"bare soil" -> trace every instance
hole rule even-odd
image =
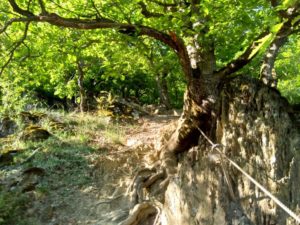
[[[171,124],[178,119],[178,116],[165,115],[167,116],[150,116],[141,118],[132,126],[124,126],[125,132],[122,143],[118,144],[113,143],[103,137],[96,137],[93,141],[99,146],[99,150],[90,154],[86,155],[87,164],[82,169],[80,173],[74,174],[72,168],[68,168],[63,165],[58,169],[56,173],[50,174],[42,178],[43,182],[47,182],[50,188],[46,193],[42,193],[34,191],[30,191],[26,193],[32,201],[26,212],[26,217],[30,220],[32,224],[45,225],[112,225],[117,224],[126,219],[130,208],[128,196],[130,186],[133,178],[138,170],[146,166],[150,156],[155,162],[155,152],[159,150],[162,138],[161,131],[166,125]],[[73,179],[80,180],[86,178],[86,182],[80,183],[80,185],[74,185]]]

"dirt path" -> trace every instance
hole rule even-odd
[[[102,140],[99,144],[99,151],[86,155],[87,165],[77,174],[73,174],[72,168],[66,171],[60,171],[45,178],[51,187],[51,190],[43,196],[38,196],[34,193],[31,194],[34,201],[27,211],[27,217],[32,218],[32,224],[45,225],[115,225],[126,218],[130,207],[127,192],[135,173],[142,165],[143,158],[151,151],[154,151],[160,147],[159,142],[161,138],[160,130],[166,125],[179,118],[175,116],[157,116],[153,117],[143,117],[133,126],[125,129],[123,140],[124,144],[113,144]],[[81,185],[72,185],[75,183],[71,179],[83,179],[84,176],[88,180]]]
[[[179,116],[162,115],[158,115],[160,116],[150,117],[144,117],[140,119],[139,124],[136,128],[131,129],[126,132],[126,146],[131,147],[133,147],[143,145],[153,145],[153,146],[156,150],[160,148],[161,130],[168,124],[169,124],[179,118],[177,117]]]

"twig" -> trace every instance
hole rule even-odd
[[[21,162],[21,164],[24,164],[31,160],[35,155],[38,151],[42,149],[40,146],[39,148],[35,149],[31,154],[31,155],[27,157],[24,161]]]
[[[95,4],[94,0],[90,0],[93,8],[95,9],[96,13],[99,18],[102,18],[102,16],[100,12],[97,8]]]

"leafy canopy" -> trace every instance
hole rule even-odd
[[[54,13],[64,18],[73,18],[73,20],[104,21],[109,24],[112,20],[115,25],[107,29],[96,29],[83,31],[49,25],[48,23],[34,23],[14,22],[7,27],[4,24],[15,18],[25,18],[16,15],[8,1],[3,1],[0,7],[0,19],[1,27],[7,28],[0,36],[0,46],[1,68],[6,67],[2,74],[0,84],[2,88],[2,103],[9,103],[13,97],[16,102],[25,96],[32,96],[36,91],[40,90],[62,98],[72,99],[78,97],[76,62],[81,59],[84,63],[85,85],[87,90],[98,93],[102,90],[113,90],[119,94],[123,92],[131,93],[140,88],[138,96],[148,102],[155,102],[158,95],[154,77],[165,71],[168,71],[169,90],[174,99],[183,92],[184,83],[180,64],[175,53],[168,46],[156,40],[139,35],[146,26],[167,35],[175,34],[183,40],[186,45],[190,44],[196,37],[197,44],[205,49],[212,45],[217,61],[217,69],[222,67],[241,56],[244,52],[263,31],[269,32],[268,36],[256,40],[256,49],[249,54],[250,58],[258,53],[258,57],[253,62],[250,72],[259,74],[258,65],[263,53],[282,25],[282,20],[278,14],[278,10],[286,9],[298,3],[294,0],[285,0],[275,8],[266,0],[220,0],[214,1],[204,0],[195,8],[191,1],[123,0],[114,1],[110,0],[76,0],[72,1],[52,0],[44,2],[47,11]],[[296,34],[284,49],[276,64],[280,80],[279,87],[283,93],[289,96],[294,96],[290,100],[299,101],[299,67],[296,58],[295,50],[300,49]],[[40,16],[41,8],[38,1],[17,0],[19,7]],[[129,33],[128,24],[130,29],[135,28],[134,32]],[[297,23],[299,19],[295,18],[292,23]],[[29,28],[24,39],[27,24]]]

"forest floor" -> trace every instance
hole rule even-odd
[[[132,122],[113,122],[107,117],[98,117],[94,115],[87,115],[70,114],[65,116],[57,115],[51,116],[69,128],[58,131],[42,122],[43,127],[50,129],[52,136],[45,141],[24,143],[16,138],[12,146],[19,149],[13,163],[1,167],[0,180],[1,184],[0,203],[0,224],[21,225],[75,225],[83,224],[104,225],[117,224],[128,216],[129,208],[129,189],[136,172],[143,167],[147,167],[147,163],[155,161],[163,137],[162,132],[168,124],[172,124],[179,118],[171,113],[165,115],[147,116],[142,117]]]

